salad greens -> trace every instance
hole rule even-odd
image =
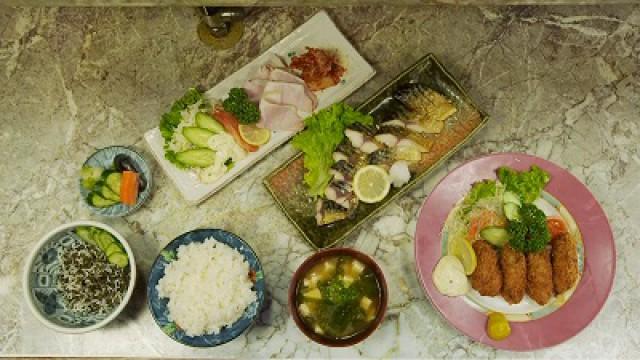
[[[525,203],[520,208],[520,220],[516,221],[508,221],[507,230],[510,236],[509,241],[510,245],[515,249],[524,253],[535,252],[543,250],[549,242],[551,238],[549,230],[547,226],[546,217],[545,213],[533,204]]]
[[[306,170],[304,180],[309,189],[309,194],[313,196],[322,195],[331,178],[329,170],[334,163],[332,154],[345,137],[344,132],[347,127],[357,123],[369,126],[373,124],[373,118],[369,115],[363,114],[343,103],[337,103],[303,120],[307,128],[295,136],[292,142],[293,146],[304,153],[304,166]]]
[[[178,160],[176,152],[169,148],[169,144],[173,138],[173,134],[180,124],[182,120],[182,116],[181,112],[191,106],[201,101],[202,105],[206,106],[203,95],[201,92],[194,88],[190,88],[183,96],[183,97],[175,101],[170,110],[170,111],[162,115],[159,127],[161,134],[165,141],[164,146],[165,154],[165,158],[175,165],[177,167],[181,169],[189,168],[190,166]]]
[[[491,197],[496,195],[496,180],[484,180],[479,182],[474,183],[470,191],[467,195],[463,201],[463,206],[468,212],[471,208],[471,207],[481,199]]]
[[[232,88],[229,92],[229,96],[223,102],[223,107],[225,111],[233,113],[241,124],[253,124],[259,121],[260,117],[258,106],[250,101],[246,92],[243,88]]]
[[[359,299],[359,295],[357,290],[353,287],[346,287],[343,281],[336,277],[331,279],[325,284],[319,287],[322,294],[322,298],[333,303],[337,305],[341,305],[349,302],[353,302]]]
[[[506,167],[500,167],[497,171],[497,175],[499,179],[505,186],[507,191],[511,191],[519,195],[524,203],[531,203],[540,197],[541,192],[550,179],[549,173],[534,165],[532,165],[529,171],[522,171],[522,172]]]
[[[180,112],[189,106],[194,104],[203,99],[202,95],[196,88],[190,88],[180,99],[176,100],[172,106],[170,111],[162,115],[162,118],[159,127],[162,135],[166,142],[171,140],[173,133],[180,123],[182,119]]]

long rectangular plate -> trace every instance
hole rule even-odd
[[[477,108],[465,92],[451,75],[432,54],[428,54],[399,75],[358,107],[359,111],[370,114],[377,119],[385,119],[386,114],[393,111],[393,94],[404,86],[418,84],[435,90],[444,95],[455,104],[457,111],[447,122],[442,132],[434,137],[434,145],[418,164],[416,173],[409,183],[399,188],[393,188],[385,199],[375,204],[360,203],[352,217],[329,225],[317,226],[315,218],[315,201],[309,197],[303,181],[304,170],[303,157],[301,153],[294,156],[265,178],[264,183],[282,210],[309,243],[315,248],[324,248],[333,246],[340,242],[368,219],[375,215],[396,198],[404,194],[456,151],[488,121],[488,116]]]
[[[344,99],[360,87],[375,75],[375,71],[342,34],[325,12],[321,11],[315,15],[309,20],[253,61],[231,75],[206,92],[205,96],[210,99],[223,99],[231,88],[240,87],[263,65],[275,56],[286,59],[295,54],[304,53],[306,47],[326,48],[336,50],[345,66],[346,71],[340,84],[316,93],[318,100],[318,110]],[[270,141],[266,144],[262,145],[258,151],[250,154],[244,159],[236,163],[232,169],[213,183],[203,183],[199,181],[195,173],[178,169],[164,157],[163,139],[157,126],[145,133],[145,140],[155,158],[186,200],[190,203],[196,204],[201,202],[212,195],[278,147],[290,139],[296,133],[283,131],[273,132]]]

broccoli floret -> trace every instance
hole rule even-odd
[[[223,107],[225,111],[233,113],[241,124],[252,124],[258,122],[260,115],[258,107],[250,101],[245,90],[241,88],[232,88],[229,93],[229,96],[223,102]]]
[[[543,211],[538,208],[535,205],[524,203],[520,209],[520,221],[511,221],[508,223],[507,230],[510,234],[510,238],[509,242],[512,247],[517,250],[525,253],[536,252],[543,250],[549,242],[551,238],[546,222],[546,216]]]

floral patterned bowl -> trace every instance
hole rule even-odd
[[[125,155],[129,157],[140,176],[144,178],[146,182],[146,186],[139,192],[136,204],[131,206],[119,203],[109,207],[102,208],[91,205],[87,200],[90,191],[82,186],[82,180],[79,178],[79,186],[81,197],[88,208],[95,214],[107,217],[117,217],[129,215],[141,207],[144,202],[150,197],[152,189],[152,171],[142,155],[130,148],[122,146],[110,146],[98,150],[89,157],[83,165],[108,169],[113,166],[114,158],[118,155]]]
[[[116,317],[124,308],[131,297],[136,279],[136,267],[133,252],[123,237],[111,227],[104,224],[92,221],[77,221],[60,226],[45,235],[34,249],[28,258],[25,268],[23,281],[24,285],[24,292],[27,304],[36,318],[49,327],[57,331],[65,333],[81,333],[91,331],[104,326]],[[73,312],[67,309],[57,288],[57,278],[61,267],[60,257],[76,243],[83,241],[71,231],[80,226],[89,226],[99,228],[108,232],[121,244],[129,258],[129,265],[125,268],[129,273],[129,282],[120,304],[107,314],[81,314]]]
[[[255,322],[263,306],[265,299],[265,280],[262,266],[255,253],[249,245],[235,234],[219,229],[198,229],[183,234],[174,239],[162,250],[152,266],[147,286],[148,304],[154,319],[163,332],[174,340],[182,344],[194,347],[214,347],[229,342],[240,335]],[[223,327],[219,333],[196,336],[189,336],[169,318],[168,298],[160,298],[157,288],[158,281],[164,277],[166,265],[177,259],[177,250],[180,246],[195,242],[203,242],[210,237],[233,248],[243,255],[249,266],[250,270],[256,274],[254,283],[257,299],[246,308],[242,316],[230,326]]]

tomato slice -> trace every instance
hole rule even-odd
[[[552,238],[568,233],[568,230],[566,224],[563,219],[557,216],[547,217],[547,226],[551,235]]]
[[[215,108],[213,115],[223,126],[228,133],[233,136],[236,142],[244,149],[249,152],[253,152],[257,151],[260,147],[246,143],[242,138],[239,131],[239,123],[234,115],[219,108]]]

